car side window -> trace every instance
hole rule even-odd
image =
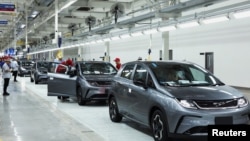
[[[136,68],[133,80],[144,82],[146,82],[147,76],[147,70],[143,67],[139,65],[136,67]]]
[[[127,65],[127,67],[126,65],[124,69],[123,69],[121,73],[121,77],[128,79],[131,79],[131,77],[134,67],[134,65]]]

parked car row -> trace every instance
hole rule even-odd
[[[62,100],[69,97],[76,98],[79,105],[84,105],[91,101],[108,101],[109,113],[111,121],[116,122],[121,122],[123,118],[127,118],[136,122],[147,126],[151,128],[153,137],[155,141],[165,141],[180,137],[189,138],[198,138],[205,141],[208,134],[207,125],[213,125],[226,124],[230,125],[249,124],[250,120],[250,107],[249,100],[245,98],[243,94],[236,89],[225,84],[210,72],[196,64],[185,61],[136,61],[124,63],[118,71],[111,63],[99,61],[77,61],[74,66],[62,65],[63,72],[59,73],[55,71],[57,64],[51,63],[41,65],[37,64],[35,68],[40,68],[39,73],[47,74],[46,78],[48,87],[48,96],[56,96]],[[33,73],[31,78],[36,78],[35,73]]]

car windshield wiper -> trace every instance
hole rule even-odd
[[[210,84],[210,86],[221,86],[226,84],[223,83],[217,83],[213,84]]]

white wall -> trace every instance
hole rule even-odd
[[[173,59],[178,60],[186,60],[194,62],[204,67],[205,63],[205,56],[199,53],[206,52],[214,52],[214,74],[224,82],[230,85],[242,87],[246,87],[250,88],[250,67],[249,63],[250,57],[250,18],[246,19],[233,20],[226,22],[207,25],[201,25],[201,26],[188,29],[179,29],[175,31],[170,31],[170,47],[173,51]],[[122,63],[135,60],[140,56],[144,59],[148,59],[148,50],[150,42],[150,35],[142,35],[144,36],[134,37],[113,41],[110,42],[110,55],[111,63],[115,64],[112,60],[116,57],[120,57]],[[82,52],[82,58],[85,60],[101,60],[100,56],[104,56],[104,52],[106,51],[105,43],[100,43],[98,44],[84,46]],[[150,56],[152,60],[159,60],[159,52],[162,48],[162,40],[161,33],[157,33],[152,35],[152,52]]]
[[[250,58],[250,19],[248,18],[246,19],[232,20],[228,22],[219,23],[215,24],[208,25],[204,25],[197,27],[188,29],[184,29],[171,32],[170,37],[170,45],[173,50],[174,56],[173,54],[174,59],[183,60],[183,59],[195,62],[203,66],[204,67],[205,60],[204,56],[198,54],[201,52],[214,52],[214,74],[218,77],[224,82],[230,85],[242,87],[250,87],[250,74],[249,76],[250,68],[249,62]]]

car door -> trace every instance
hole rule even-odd
[[[47,83],[48,87],[48,91],[47,95],[50,96],[66,96],[75,97],[76,95],[76,80],[77,76],[75,75],[76,76],[69,75],[67,74],[68,70],[69,70],[67,66],[61,64],[62,70],[64,66],[64,68],[66,71],[64,73],[62,72],[59,73],[53,72],[48,73],[49,78]]]
[[[130,112],[129,116],[133,119],[134,119],[140,122],[145,122],[145,118],[146,120],[148,117],[149,102],[149,98],[151,93],[150,89],[146,88],[148,87],[146,83],[148,78],[148,72],[145,67],[144,67],[141,65],[137,65],[133,76],[133,81],[130,86],[129,91],[127,95],[127,101],[129,106],[128,109]],[[151,78],[149,74],[150,80]]]
[[[135,64],[129,64],[125,66],[121,72],[120,77],[117,77],[115,83],[115,90],[117,103],[120,111],[122,113],[125,115],[129,114],[128,107],[128,100],[127,96],[129,89],[130,86],[129,86],[132,82],[132,75],[134,68]]]

